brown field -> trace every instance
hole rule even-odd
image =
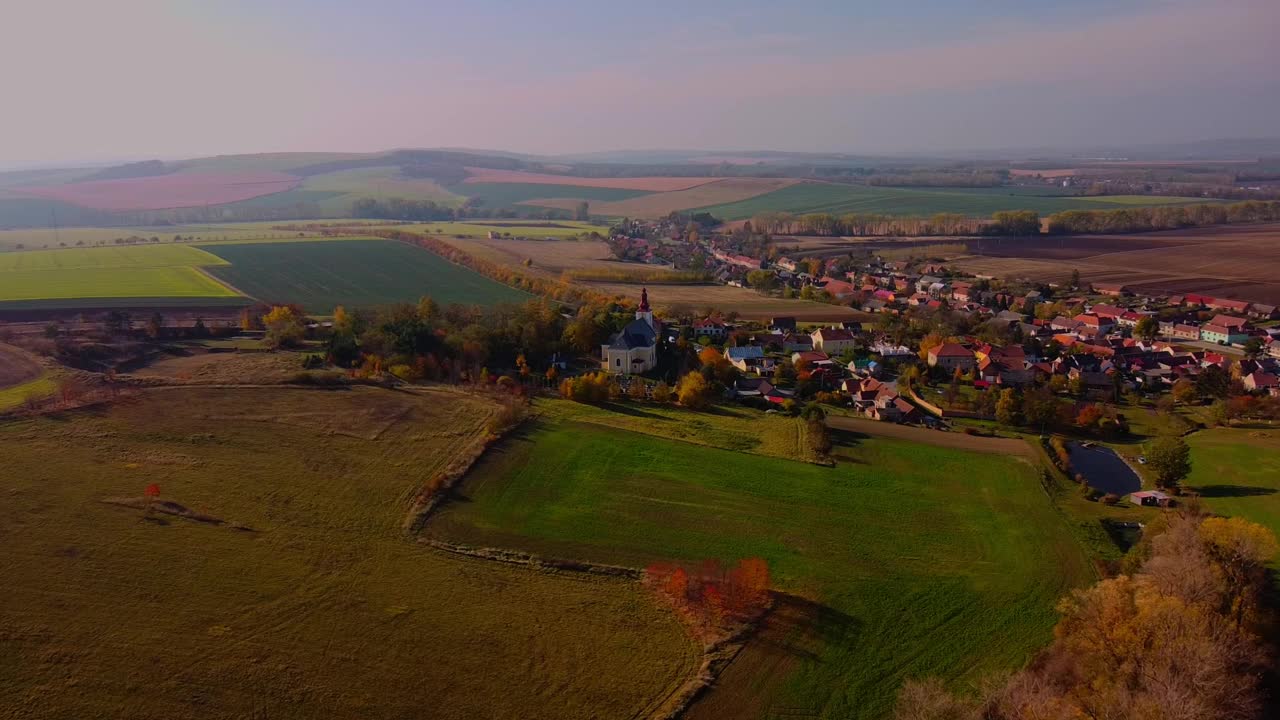
[[[1077,169],[1073,168],[1061,168],[1040,170],[1032,169],[1024,169],[1014,168],[1010,170],[1010,174],[1015,177],[1031,177],[1040,176],[1046,178],[1052,178],[1072,176],[1078,173]]]
[[[422,482],[480,441],[491,402],[448,389],[392,390],[236,389],[179,387],[149,390],[106,408],[0,424],[5,500],[0,506],[0,541],[5,547],[0,598],[0,718],[208,718],[391,718],[575,720],[647,717],[697,670],[699,649],[671,613],[651,601],[639,584],[619,579],[551,572],[446,554],[415,543],[402,531],[405,513]],[[152,482],[160,484],[159,510],[145,513],[141,493]],[[190,515],[165,512],[176,505]]]
[[[168,381],[195,384],[276,384],[290,381],[302,371],[302,355],[290,352],[218,352],[214,353],[198,352],[193,355],[164,357],[130,374],[140,378],[156,378]]]
[[[39,363],[35,358],[25,351],[9,345],[0,343],[0,389],[16,386],[36,379],[41,375],[42,369]]]
[[[648,271],[662,271],[666,269],[660,266],[625,263],[612,259],[611,251],[605,243],[600,241],[553,240],[522,240],[510,238],[493,239],[485,238],[459,238],[451,236],[437,236],[442,240],[477,257],[526,272],[531,270],[542,275],[558,277],[566,270],[613,270],[642,269]],[[523,265],[526,258],[532,262],[530,266]]]
[[[74,183],[57,186],[22,188],[11,191],[16,194],[57,200],[95,209],[111,211],[151,210],[224,204],[289,190],[298,186],[300,179],[283,173],[265,172],[176,174],[147,177]]]
[[[777,316],[793,316],[803,322],[827,322],[869,319],[869,315],[849,307],[799,300],[790,300],[762,295],[752,290],[721,285],[661,285],[650,289],[649,297],[652,304],[665,310],[682,305],[697,313],[709,307],[727,313],[736,311],[743,319],[764,320]],[[585,282],[581,284],[605,293],[629,297],[639,297],[640,284]]]
[[[1280,303],[1280,223],[1191,229],[1155,233],[969,241],[970,251],[976,255],[955,261],[956,268],[979,274],[1044,281],[1062,281],[1078,268],[1084,280],[1092,282],[1118,282],[1153,291],[1201,294],[1270,303]]]
[[[688,189],[662,193],[613,202],[591,203],[590,208],[593,214],[622,217],[645,218],[664,217],[672,212],[693,208],[706,207],[743,200],[777,190],[796,183],[797,179],[734,178],[714,181]],[[547,201],[532,200],[526,204],[547,205]]]
[[[715,177],[644,177],[622,178],[593,178],[535,173],[520,171],[467,167],[469,175],[463,183],[501,183],[567,185],[658,192],[668,192],[682,190],[717,181]]]

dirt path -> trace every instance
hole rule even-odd
[[[958,432],[931,430],[911,426],[843,416],[827,416],[827,426],[833,429],[859,433],[869,436],[902,440],[949,448],[1023,457],[1034,461],[1036,457],[1032,449],[1025,441],[1017,439],[973,436]]]
[[[42,374],[42,366],[36,358],[20,348],[5,344],[0,344],[0,389],[19,385],[34,380]]]

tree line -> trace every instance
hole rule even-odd
[[[1280,220],[1280,201],[1263,201],[1251,200],[1234,204],[1207,203],[1185,206],[1136,207],[1113,210],[1073,210],[1056,213],[1048,217],[1048,233],[1053,234],[1098,233],[1131,233],[1228,224],[1275,221]]]
[[[756,214],[751,220],[751,227],[758,232],[787,235],[842,236],[926,236],[981,235],[1018,236],[1040,234],[1040,215],[1033,211],[1001,211],[988,218],[976,218],[957,213],[937,213],[927,218],[895,216],[875,213],[850,213],[838,215],[827,213],[813,213],[797,215],[785,212],[772,212]]]
[[[1175,514],[1163,515],[1148,525],[1143,540],[1126,555],[1121,574],[1075,592],[1060,602],[1054,642],[1025,668],[1005,680],[987,681],[973,695],[955,695],[936,679],[909,680],[901,690],[896,710],[897,720],[1075,720],[1079,718],[1178,718],[1182,720],[1246,720],[1263,716],[1262,683],[1270,657],[1261,636],[1273,622],[1265,602],[1270,583],[1267,565],[1278,549],[1275,536],[1265,527],[1242,519],[1206,516],[1194,503]]]

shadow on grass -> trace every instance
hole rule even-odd
[[[822,662],[821,649],[828,644],[851,644],[862,627],[862,623],[851,616],[828,606],[797,596],[784,593],[775,593],[775,605],[760,630],[750,641],[759,651],[792,659],[814,662]]]
[[[605,403],[598,406],[602,409],[612,412],[629,416],[646,418],[655,420],[668,421],[672,418],[644,410],[634,405],[618,403]]]
[[[1231,485],[1210,485],[1198,488],[1199,494],[1203,497],[1240,497],[1263,496],[1275,494],[1277,490],[1273,488],[1269,488],[1253,486]]]

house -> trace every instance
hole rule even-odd
[[[656,348],[657,344],[658,322],[654,317],[649,305],[646,289],[642,288],[641,301],[635,314],[635,318],[619,332],[613,336],[608,344],[602,345],[602,369],[607,372],[623,375],[644,373],[656,367],[657,363]]]
[[[1200,339],[1205,342],[1228,345],[1230,344],[1243,343],[1247,338],[1247,334],[1242,330],[1214,324],[1206,324],[1200,328]]]
[[[1213,310],[1225,310],[1231,312],[1243,314],[1247,313],[1251,304],[1246,301],[1221,299],[1215,298],[1207,298],[1204,305]]]
[[[869,348],[871,352],[886,358],[893,357],[902,357],[913,356],[914,352],[905,345],[896,345],[887,340],[882,339],[875,342]]]
[[[710,317],[698,320],[693,323],[693,332],[696,337],[706,337],[716,340],[721,340],[727,335],[727,329],[724,322],[716,317]]]
[[[769,327],[773,332],[784,333],[795,332],[797,328],[796,317],[776,317],[771,319]]]
[[[1250,321],[1245,318],[1237,317],[1228,315],[1218,314],[1211,319],[1208,324],[1238,330],[1247,330],[1250,326]]]
[[[824,277],[819,281],[821,289],[836,298],[844,298],[852,295],[858,290],[851,283],[831,277]]]
[[[814,349],[813,340],[812,336],[806,334],[790,332],[784,335],[782,341],[783,351],[789,353],[810,351]]]
[[[972,370],[976,364],[976,358],[974,352],[961,345],[954,343],[945,343],[928,350],[927,359],[929,367],[940,367],[951,372],[958,368],[966,372]]]
[[[1242,377],[1242,382],[1245,389],[1251,392],[1269,390],[1280,388],[1280,378],[1273,374],[1263,372],[1259,370]]]
[[[841,328],[820,328],[811,334],[814,349],[832,355],[838,355],[848,350],[854,350],[857,346],[857,337],[855,333]]]
[[[773,362],[771,358],[765,358],[764,348],[757,346],[739,346],[725,349],[724,356],[733,366],[743,372],[754,372],[759,374],[772,368]]]
[[[1250,308],[1249,313],[1252,317],[1264,320],[1274,318],[1277,314],[1277,306],[1260,303],[1253,303]]]
[[[1105,334],[1113,328],[1115,324],[1112,318],[1088,313],[1076,315],[1073,319],[1081,326],[1093,329],[1098,334]]]
[[[1199,326],[1182,323],[1175,323],[1170,334],[1174,339],[1197,340],[1200,338],[1201,329]]]
[[[1130,494],[1130,500],[1134,505],[1162,507],[1167,507],[1173,504],[1173,499],[1167,494],[1161,491],[1155,490],[1134,492]]]

